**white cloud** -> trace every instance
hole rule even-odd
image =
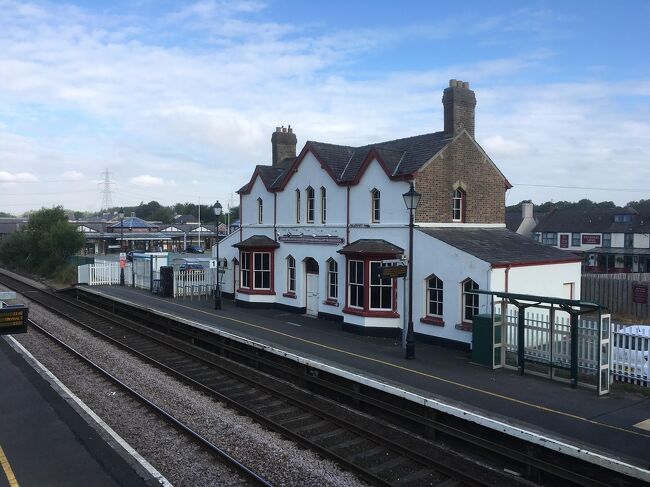
[[[131,178],[129,181],[129,183],[135,186],[147,188],[172,187],[176,186],[176,183],[173,181],[167,181],[160,177],[153,176],[149,175],[142,175]]]
[[[83,173],[73,170],[72,170],[64,172],[61,176],[63,180],[76,181],[84,179],[85,177]]]
[[[530,153],[530,149],[528,145],[524,143],[515,140],[507,139],[500,135],[496,135],[487,138],[483,141],[482,146],[492,158],[509,157],[520,157],[525,156]]]
[[[7,182],[11,183],[18,182],[34,182],[38,180],[36,176],[32,174],[23,172],[19,173],[11,173],[4,171],[0,171],[0,182]]]

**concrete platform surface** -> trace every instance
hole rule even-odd
[[[161,485],[152,475],[144,479],[145,472],[136,473],[134,466],[118,453],[107,442],[26,360],[24,356],[10,346],[10,338],[0,338],[0,443],[3,468],[0,469],[0,486],[88,486],[101,487]]]
[[[148,292],[121,286],[82,287],[83,290],[102,294],[162,313],[172,314],[180,318],[284,350],[302,357],[328,364],[427,398],[441,401],[529,431],[597,453],[609,459],[616,459],[647,471],[650,464],[650,431],[644,425],[650,424],[650,396],[619,390],[598,398],[594,390],[583,388],[573,389],[567,384],[530,375],[520,376],[515,371],[503,369],[492,370],[471,363],[469,353],[424,343],[416,343],[416,360],[405,360],[402,345],[393,339],[362,336],[342,331],[340,323],[274,309],[256,310],[238,307],[231,301],[225,299],[222,310],[214,310],[212,300],[198,300],[162,298]]]

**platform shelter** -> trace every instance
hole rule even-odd
[[[609,393],[611,354],[611,315],[604,313],[604,307],[597,303],[578,300],[483,290],[478,289],[476,293],[491,296],[491,314],[474,317],[473,357],[480,363],[496,368],[503,367],[517,369],[520,374],[531,373],[547,376],[552,379],[568,381],[573,388],[580,384],[596,388],[598,395]]]

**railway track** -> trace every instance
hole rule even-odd
[[[56,347],[61,349],[79,364],[79,370],[85,367],[89,368],[104,381],[111,383],[133,400],[139,403],[143,415],[148,413],[156,415],[185,436],[215,457],[221,462],[234,470],[250,484],[262,487],[273,487],[273,485],[244,464],[231,456],[225,451],[212,443],[198,432],[170,413],[145,397],[77,350],[71,345],[58,338],[32,320],[29,320],[30,327],[48,340]]]
[[[332,459],[374,485],[531,485],[521,474],[521,464],[530,465],[529,478],[547,479],[535,472],[552,471],[555,476],[575,485],[614,485],[606,479],[590,479],[583,468],[573,471],[564,464],[551,465],[535,448],[522,451],[495,445],[470,433],[461,433],[449,425],[437,424],[438,430],[448,436],[472,442],[481,453],[477,455],[470,449],[463,452],[454,449],[458,443],[434,442],[369,416],[339,405],[277,378],[282,372],[269,375],[227,359],[228,353],[212,353],[210,344],[193,345],[186,337],[170,337],[169,332],[161,333],[140,324],[50,292],[35,289],[24,283],[1,275],[0,282],[100,335],[194,386],[213,395],[233,408],[293,440]],[[319,380],[307,376],[305,382]],[[484,455],[485,451],[501,455]],[[287,370],[286,377],[292,377],[291,371]],[[403,411],[404,416],[409,418],[409,411]],[[429,420],[428,425],[437,423]]]

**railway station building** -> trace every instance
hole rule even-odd
[[[467,346],[471,342],[472,316],[489,311],[488,296],[470,293],[477,289],[577,299],[580,295],[580,258],[505,229],[505,192],[512,186],[475,139],[475,94],[466,82],[451,80],[443,94],[444,126],[441,131],[356,147],[309,141],[296,153],[297,138],[291,127],[278,127],[272,135],[272,163],[256,167],[249,181],[240,190],[240,228],[219,243],[219,256],[225,263],[222,291],[232,296],[238,305],[253,307],[272,306],[342,322],[344,328],[361,333],[399,337],[406,319],[406,280],[381,278],[380,268],[406,259],[409,246],[409,214],[403,196],[412,187],[422,195],[414,216],[413,267],[413,322],[417,337]]]

